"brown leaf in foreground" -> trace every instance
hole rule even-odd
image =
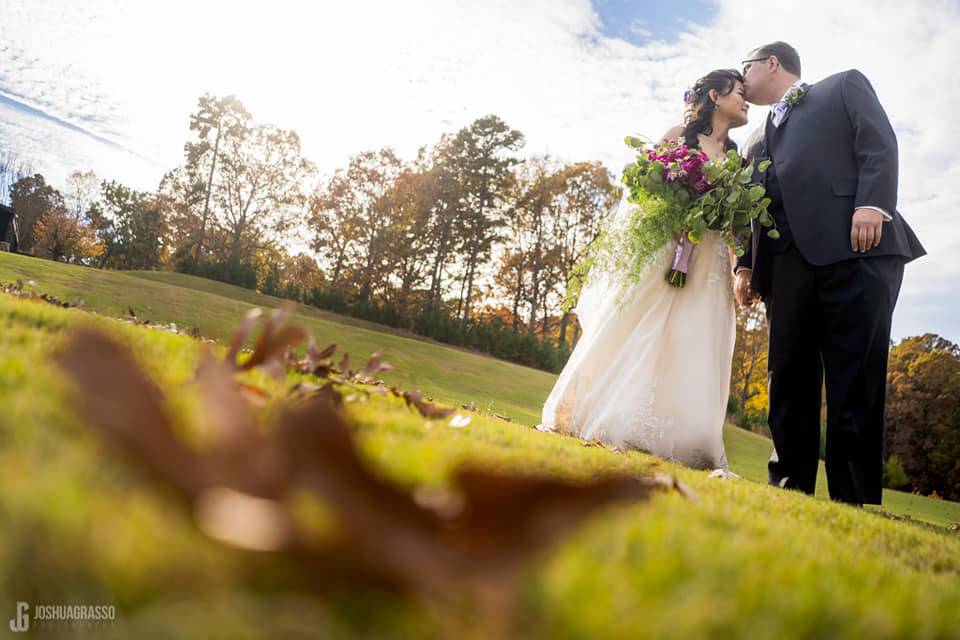
[[[283,303],[271,313],[261,331],[252,354],[239,368],[244,369],[250,369],[258,366],[263,367],[271,363],[283,363],[287,350],[299,343],[306,337],[306,330],[299,326],[282,326],[295,309],[295,305],[291,303]]]
[[[82,408],[95,431],[159,482],[176,489],[205,533],[221,541],[250,551],[277,551],[310,584],[319,584],[333,576],[442,594],[453,585],[487,585],[510,592],[524,563],[597,509],[613,503],[646,500],[656,488],[686,489],[673,478],[613,476],[580,483],[551,476],[462,468],[453,473],[454,489],[426,499],[374,472],[360,456],[334,390],[317,389],[278,412],[273,430],[261,432],[234,379],[232,366],[209,358],[197,373],[208,406],[207,440],[195,451],[176,437],[161,390],[142,372],[126,349],[94,330],[75,331],[57,360],[79,389]],[[292,498],[305,493],[330,508],[336,519],[336,534],[319,542],[291,511]],[[404,396],[410,404],[423,403],[418,392]]]
[[[391,389],[395,395],[398,395],[404,399],[408,407],[414,408],[424,417],[431,419],[443,419],[453,414],[457,410],[453,407],[445,407],[423,400],[421,391],[418,389],[408,392],[400,392],[399,394]]]

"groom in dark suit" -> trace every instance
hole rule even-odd
[[[899,293],[905,263],[926,253],[897,209],[898,154],[896,136],[870,82],[857,70],[845,71],[810,85],[801,82],[800,59],[794,47],[778,41],[753,50],[743,62],[747,100],[753,104],[774,106],[764,125],[746,143],[749,159],[770,159],[772,164],[762,178],[780,238],[773,240],[756,224],[749,249],[736,265],[735,295],[742,305],[758,294],[765,303],[769,327],[769,423],[775,449],[769,465],[769,483],[814,494],[819,459],[821,391],[825,377],[827,401],[826,468],[830,498],[857,505],[881,503],[883,430],[887,362],[892,313]]]

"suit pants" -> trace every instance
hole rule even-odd
[[[813,266],[792,246],[770,257],[771,285],[765,300],[769,329],[768,377],[770,410],[769,425],[776,448],[768,466],[770,483],[814,494],[819,460],[822,387],[825,379],[827,404],[826,467],[829,493],[832,499],[855,504],[880,504],[882,491],[884,415],[887,362],[892,315],[902,280],[905,260],[898,256],[861,257],[826,266]]]

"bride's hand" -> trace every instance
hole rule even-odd
[[[752,270],[748,269],[741,269],[736,273],[734,287],[734,293],[737,303],[742,306],[746,306],[750,304],[755,297],[755,292],[752,290],[751,281]]]

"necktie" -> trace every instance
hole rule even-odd
[[[777,128],[782,122],[788,109],[788,104],[784,101],[779,101],[774,107],[772,113],[772,124]]]

